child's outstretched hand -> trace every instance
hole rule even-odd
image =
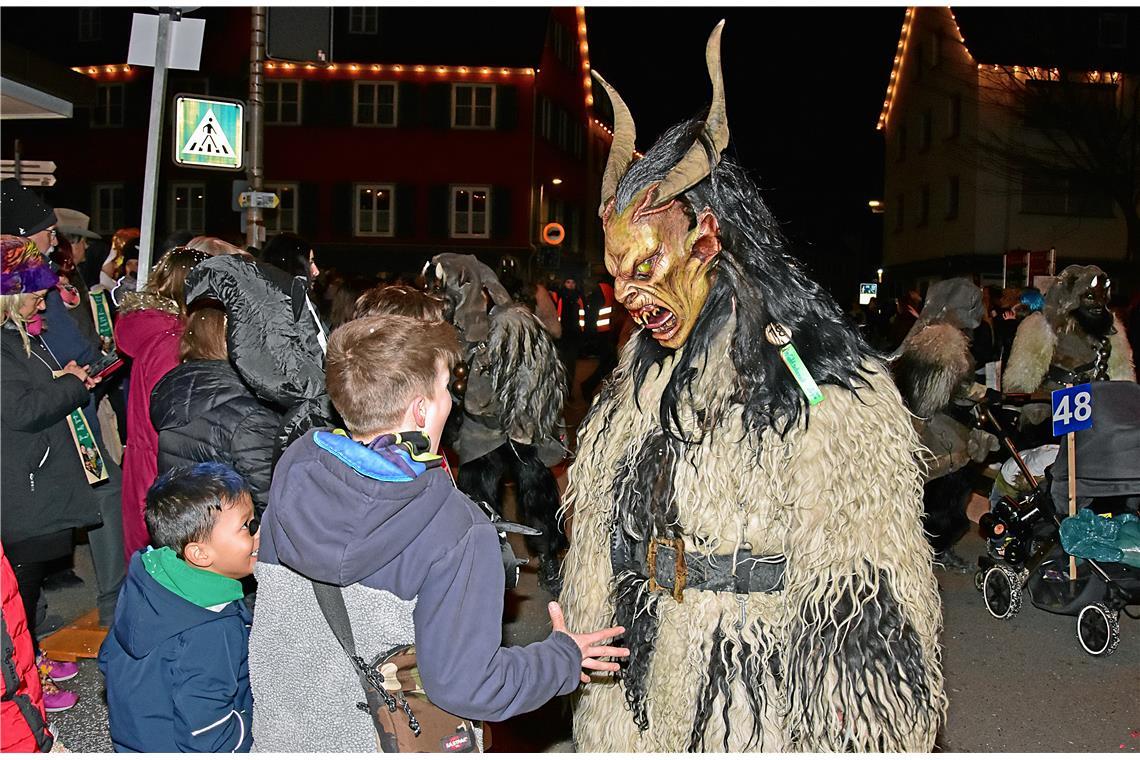
[[[560,631],[570,636],[578,646],[582,655],[582,670],[589,670],[615,672],[619,670],[619,662],[604,662],[596,658],[609,657],[629,657],[629,649],[622,647],[600,646],[596,643],[617,637],[626,631],[623,626],[619,626],[582,634],[569,632],[566,627],[563,613],[559,604],[553,601],[548,604],[548,611],[554,631]],[[592,680],[584,671],[581,675],[581,683],[588,683]]]

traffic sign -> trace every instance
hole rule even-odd
[[[175,111],[174,160],[177,165],[212,169],[239,170],[243,167],[244,133],[244,105],[241,101],[179,94],[175,99]]]
[[[1091,428],[1093,424],[1092,417],[1092,402],[1091,385],[1087,383],[1051,392],[1053,436],[1059,436],[1078,431]]]
[[[273,209],[278,207],[280,203],[280,199],[275,193],[269,192],[242,192],[239,197],[239,205],[243,208],[266,208]]]
[[[51,187],[55,185],[56,180],[53,174],[30,174],[26,173],[21,169],[20,184],[25,187]],[[0,173],[0,179],[15,178],[14,171],[5,170]]]

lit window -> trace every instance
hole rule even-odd
[[[279,198],[279,206],[275,209],[263,209],[263,220],[267,234],[274,234],[284,232],[296,233],[298,229],[298,185],[294,183],[268,182],[263,184],[263,192],[274,192]]]
[[[96,102],[92,114],[91,126],[96,127],[123,127],[125,107],[125,86],[119,82],[115,84],[96,84]]]
[[[117,230],[125,226],[124,199],[124,186],[120,183],[112,184],[95,184],[93,188],[92,211],[91,218],[93,230],[102,234],[112,234]]]
[[[97,8],[80,8],[78,12],[78,42],[87,42],[98,41],[102,39],[101,22],[101,10]]]
[[[395,212],[395,186],[391,184],[360,184],[355,186],[356,200],[354,222],[354,236],[381,236],[390,237],[394,235]]]
[[[452,128],[479,128],[488,129],[494,126],[496,91],[494,85],[476,85],[454,84],[452,90]]]
[[[354,7],[349,9],[349,34],[377,34],[378,30],[378,8],[374,7]]]
[[[451,191],[451,224],[450,229],[451,237],[460,238],[486,238],[490,237],[489,224],[490,188],[485,186],[452,186]]]
[[[397,119],[397,85],[391,82],[355,82],[354,87],[354,124],[358,126],[372,126],[395,127]]]
[[[181,183],[172,185],[171,192],[170,217],[170,229],[175,230],[185,230],[197,233],[203,233],[206,227],[205,218],[205,185],[197,183]]]
[[[265,124],[299,124],[301,120],[301,83],[297,80],[268,80],[263,83],[264,109]]]

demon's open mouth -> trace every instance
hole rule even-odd
[[[655,339],[660,341],[669,339],[676,333],[679,327],[679,322],[675,314],[664,307],[651,303],[631,313],[632,317],[637,324],[649,330]]]

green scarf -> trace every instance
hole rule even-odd
[[[169,546],[156,549],[151,549],[142,555],[142,561],[145,569],[159,584],[173,593],[194,604],[206,608],[240,599],[244,596],[240,582],[213,572],[196,568],[179,558]]]

